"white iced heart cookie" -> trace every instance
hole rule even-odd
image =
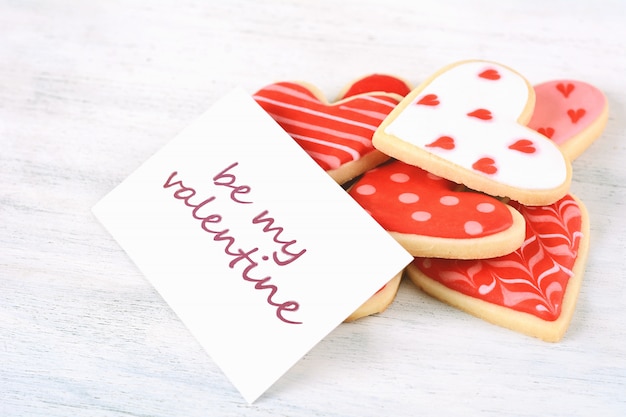
[[[406,163],[417,166],[442,177],[492,195],[507,197],[527,205],[542,205],[554,203],[568,192],[571,179],[571,164],[553,142],[543,135],[526,126],[532,115],[535,100],[534,89],[520,74],[502,65],[486,61],[465,61],[443,68],[414,90],[393,110],[376,131],[373,141],[374,146],[381,151]]]

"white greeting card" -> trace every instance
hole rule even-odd
[[[248,402],[253,402],[309,350],[413,259],[263,111],[249,95],[238,89],[222,99],[140,167],[93,208],[94,214],[109,231]]]

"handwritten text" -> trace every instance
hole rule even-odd
[[[183,180],[178,178],[178,171],[173,171],[162,186],[166,189],[174,188],[173,197],[181,201],[190,208],[192,217],[200,222],[200,227],[206,232],[212,235],[214,241],[224,243],[223,251],[229,258],[228,268],[238,269],[243,280],[253,283],[256,290],[264,290],[268,291],[266,300],[269,305],[275,308],[277,318],[286,323],[293,324],[302,324],[302,322],[286,319],[284,314],[296,312],[300,307],[298,302],[292,300],[281,302],[275,300],[278,296],[278,287],[272,280],[271,276],[265,276],[257,270],[261,261],[268,261],[270,256],[259,254],[259,247],[253,246],[245,249],[240,246],[228,227],[223,226],[224,215],[216,212],[210,205],[219,197],[214,195],[206,198],[199,197],[195,189],[183,184]],[[268,210],[263,210],[251,219],[251,224],[262,226],[262,232],[270,235],[273,242],[279,245],[279,249],[271,254],[271,259],[278,266],[286,266],[300,258],[306,252],[306,248],[300,250],[293,248],[298,242],[294,239],[283,238],[284,228],[275,225],[275,219],[271,217]],[[250,197],[252,189],[249,185],[243,185],[237,184],[237,178],[233,171],[239,163],[235,162],[227,167],[212,178],[214,186],[227,188],[229,192],[229,199],[236,204],[254,204]]]

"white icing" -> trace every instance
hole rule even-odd
[[[521,189],[540,190],[558,188],[567,180],[567,166],[562,153],[552,141],[531,129],[516,123],[527,103],[529,88],[525,80],[518,74],[498,64],[483,62],[467,62],[451,68],[437,77],[386,127],[385,132],[426,151],[435,154],[467,169],[477,172],[503,184]],[[494,158],[497,169],[495,174],[487,174],[473,169],[472,165],[481,158]],[[533,154],[509,149],[508,146],[521,139],[531,140],[536,150]],[[455,148],[451,150],[435,147],[425,147],[444,135],[454,138]],[[491,110],[492,120],[483,120],[467,115],[478,109]],[[436,94],[439,104],[435,106],[415,104],[427,94]],[[487,69],[496,69],[501,79],[491,80],[482,78],[477,75]]]

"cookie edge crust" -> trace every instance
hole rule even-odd
[[[352,322],[361,318],[382,312],[388,308],[396,297],[403,274],[404,271],[400,271],[386,284],[384,288],[373,295],[348,317],[343,321],[346,323]]]
[[[512,217],[513,222],[510,227],[503,231],[479,238],[446,238],[402,233],[391,231],[387,231],[400,245],[412,255],[416,257],[430,257],[452,259],[480,259],[491,258],[505,255],[515,251],[524,243],[526,221],[521,214],[511,206],[507,205]]]

